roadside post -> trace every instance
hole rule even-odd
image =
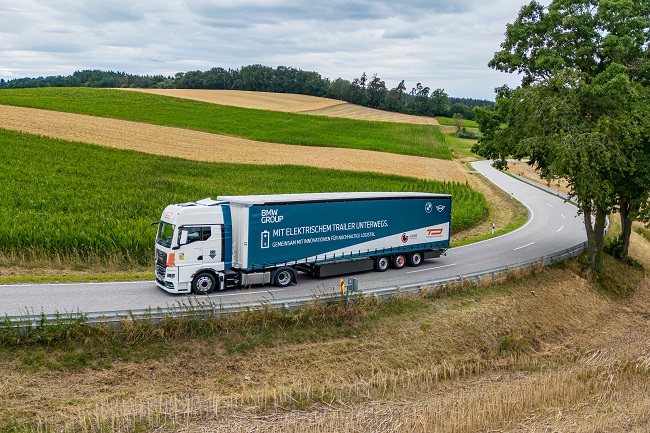
[[[340,280],[341,292],[342,296],[345,292],[345,309],[347,310],[349,306],[349,300],[350,292],[358,292],[358,280],[355,278],[349,277],[346,285],[343,279]]]

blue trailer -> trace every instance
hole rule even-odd
[[[449,246],[451,211],[451,196],[443,194],[380,192],[353,193],[283,194],[278,195],[226,196],[189,203],[170,205],[162,213],[156,241],[156,283],[170,293],[209,293],[215,290],[270,283],[283,287],[297,281],[298,271],[320,277],[372,270],[382,272],[391,267],[399,269],[406,265],[417,266],[425,259],[439,257]]]

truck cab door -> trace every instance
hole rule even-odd
[[[215,225],[213,226],[208,226],[202,227],[202,232],[201,237],[202,241],[203,263],[207,265],[211,264],[215,265],[223,262],[223,258],[222,254],[223,248],[223,242],[222,225]],[[216,265],[211,267],[217,267]]]
[[[201,264],[203,260],[203,251],[201,237],[202,227],[182,227],[181,230],[180,243],[179,241],[180,246],[178,254],[179,260],[185,265],[194,265]]]
[[[214,225],[212,226],[189,226],[181,227],[178,255],[178,259],[179,263],[185,266],[198,268],[203,267],[210,267],[216,270],[224,270],[223,261],[224,238],[222,225]]]

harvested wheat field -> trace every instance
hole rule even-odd
[[[434,180],[465,182],[468,178],[460,162],[353,149],[299,146],[262,142],[183,129],[105,118],[35,109],[0,105],[0,124],[2,128],[47,136],[56,138],[148,153],[211,162],[229,162],[272,165],[283,164],[302,165],[314,167],[385,173]]]
[[[177,339],[160,328],[161,346],[176,345],[178,350],[142,363],[112,359],[109,366],[66,370],[48,367],[47,361],[64,363],[65,348],[53,348],[33,356],[10,355],[0,360],[0,383],[4,384],[6,405],[0,405],[0,419],[11,409],[22,419],[30,416],[51,431],[270,432],[470,432],[485,431],[518,432],[646,432],[650,424],[650,367],[648,306],[650,302],[650,283],[640,270],[612,269],[638,288],[625,301],[610,299],[581,276],[576,264],[550,268],[526,278],[503,282],[503,289],[480,288],[446,295],[401,314],[392,313],[371,321],[353,319],[349,334],[322,338],[316,331],[310,339],[289,323],[285,329],[270,329],[252,317],[242,317],[232,334],[236,341],[238,329],[260,329],[275,336],[271,344],[258,343],[239,351],[227,350],[229,339],[209,338]],[[648,248],[648,243],[634,241],[634,248]]]
[[[565,193],[569,192],[568,184],[565,180],[561,179],[551,182],[546,181],[540,177],[539,173],[534,170],[534,168],[525,162],[521,161],[508,163],[508,172],[521,176],[525,178]]]
[[[363,120],[393,122],[432,125],[440,125],[436,119],[431,117],[417,116],[374,109],[353,104],[345,103],[307,112],[303,113],[308,114]]]
[[[434,118],[389,112],[361,106],[333,99],[304,95],[264,92],[257,92],[233,90],[164,89],[121,89],[160,95],[230,106],[304,114],[317,115],[362,120],[432,125],[439,125],[438,121]]]

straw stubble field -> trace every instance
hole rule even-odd
[[[320,432],[327,431],[382,432],[571,431],[646,432],[650,426],[649,285],[642,272],[611,263],[612,271],[638,286],[636,292],[622,301],[602,292],[582,276],[576,263],[505,281],[495,286],[466,287],[440,295],[394,303],[376,318],[370,305],[348,313],[339,336],[328,335],[327,327],[299,325],[269,328],[259,317],[243,317],[229,336],[237,342],[238,329],[247,329],[261,340],[231,346],[228,339],[196,337],[179,340],[169,336],[160,340],[162,355],[135,360],[108,360],[109,365],[78,369],[65,367],[66,350],[58,347],[33,355],[15,353],[0,360],[4,404],[0,408],[0,419],[7,417],[9,411],[19,419],[33,418],[33,427],[67,432],[114,431],[201,432]],[[634,253],[650,259],[650,247],[634,237]]]

